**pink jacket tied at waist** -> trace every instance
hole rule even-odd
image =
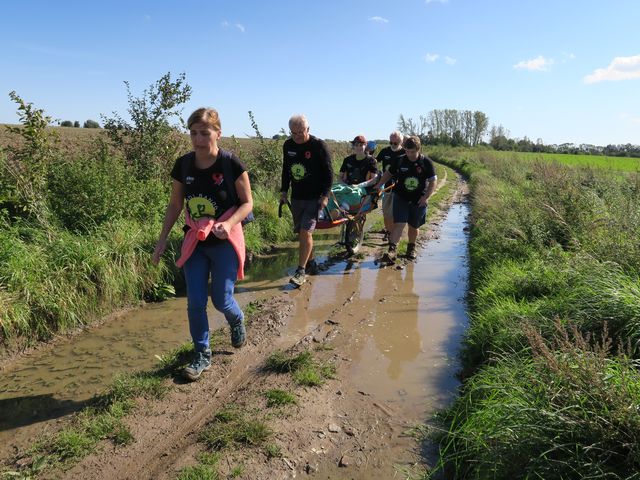
[[[191,228],[186,232],[181,249],[181,256],[176,262],[177,267],[182,267],[187,260],[196,248],[198,242],[206,239],[215,224],[226,220],[234,213],[237,208],[233,207],[228,210],[217,220],[208,217],[204,217],[198,220],[193,220],[185,207],[185,214],[186,224]],[[228,236],[228,240],[232,245],[237,255],[239,262],[237,277],[241,281],[244,277],[245,249],[245,241],[242,227],[240,222],[231,228]]]

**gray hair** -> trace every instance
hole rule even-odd
[[[403,143],[404,137],[402,133],[396,130],[392,132],[391,132],[389,136],[390,137],[394,136],[398,138],[401,144]]]
[[[288,124],[290,129],[294,126],[299,126],[304,128],[308,128],[309,125],[306,116],[303,114],[297,114],[290,117]]]

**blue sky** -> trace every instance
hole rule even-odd
[[[313,133],[321,138],[350,139],[361,132],[369,138],[385,138],[396,128],[399,115],[416,119],[434,109],[483,110],[492,125],[503,125],[514,138],[542,139],[546,143],[640,144],[640,2],[636,0],[373,0],[275,1],[221,0],[197,1],[43,1],[3,2],[0,12],[0,123],[17,123],[16,106],[7,95],[12,90],[54,118],[62,120],[100,120],[100,114],[127,113],[125,79],[136,96],[170,70],[175,75],[184,72],[194,94],[184,109],[184,116],[202,105],[219,109],[224,135],[249,136],[252,132],[247,112],[251,109],[264,135],[277,133],[294,113],[306,113]]]

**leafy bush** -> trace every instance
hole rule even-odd
[[[191,95],[191,88],[186,82],[185,74],[183,72],[174,82],[169,71],[154,84],[144,91],[141,97],[133,97],[129,83],[125,81],[129,106],[128,111],[132,123],[128,122],[115,112],[111,118],[103,116],[104,127],[111,141],[123,151],[125,158],[134,169],[138,179],[157,178],[164,178],[176,157],[184,149],[185,139],[178,132],[178,128],[171,125],[170,120],[174,118],[180,119],[181,111],[179,107],[188,101]]]

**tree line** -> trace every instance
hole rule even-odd
[[[68,127],[79,128],[80,126],[80,122],[76,120],[76,121],[65,120],[60,122],[59,121],[59,125],[63,127]],[[98,122],[90,119],[86,120],[83,124],[83,128],[100,128],[100,126]]]
[[[430,111],[426,116],[421,116],[416,120],[400,114],[398,122],[398,130],[405,135],[415,135],[419,137],[424,145],[441,145],[474,147],[482,145],[496,150],[526,152],[580,154],[599,155],[640,158],[640,145],[623,144],[600,146],[586,143],[580,144],[569,143],[555,144],[546,144],[539,138],[534,142],[526,136],[521,139],[511,138],[508,130],[501,125],[494,125],[489,128],[489,120],[487,115],[480,111],[476,111],[449,109],[436,109]]]

